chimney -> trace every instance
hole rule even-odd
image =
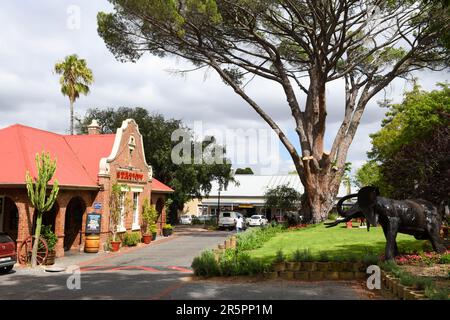
[[[97,120],[94,119],[88,127],[88,135],[97,135],[101,134],[101,129],[97,121]]]

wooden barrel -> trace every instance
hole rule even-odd
[[[99,251],[100,237],[99,235],[87,235],[85,239],[85,244],[84,251],[87,253],[96,253]]]

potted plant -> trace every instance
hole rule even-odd
[[[152,236],[152,239],[153,241],[156,240],[157,234],[157,228],[156,224],[152,224],[150,227],[150,232]]]
[[[144,224],[145,222],[145,230],[143,236],[143,242],[148,245],[151,241],[153,237],[152,232],[153,231],[152,226],[154,226],[157,218],[158,213],[154,206],[151,205],[147,197],[144,201],[143,208],[143,213],[142,213]]]
[[[118,236],[119,231],[118,231],[121,221],[121,214],[123,202],[122,195],[122,186],[118,184],[113,184],[111,191],[109,204],[110,210],[110,232],[112,233],[111,244],[111,251],[115,252],[119,251],[121,243],[120,239]]]
[[[47,244],[48,249],[48,253],[47,257],[45,261],[45,265],[52,265],[55,263],[55,259],[56,253],[55,249],[58,239],[56,235],[52,230],[51,225],[45,226],[47,225],[43,225],[41,228],[41,234],[42,236],[45,240]]]
[[[162,231],[163,231],[163,235],[164,237],[168,237],[172,232],[173,227],[172,226],[171,224],[165,224]]]

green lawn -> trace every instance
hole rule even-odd
[[[369,232],[365,229],[354,228],[348,229],[344,226],[338,226],[331,228],[327,228],[322,224],[310,227],[309,228],[283,232],[272,238],[260,248],[248,252],[253,257],[262,259],[266,261],[272,260],[275,256],[277,251],[281,249],[285,255],[291,256],[296,249],[304,250],[309,249],[312,255],[316,257],[322,252],[326,252],[328,256],[334,259],[339,258],[343,259],[352,257],[352,255],[362,256],[366,253],[384,254],[385,240],[381,227],[371,228]],[[417,240],[411,236],[398,233],[397,242],[400,252],[429,249],[431,246],[429,241]]]

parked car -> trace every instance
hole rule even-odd
[[[231,229],[235,228],[236,224],[236,220],[238,217],[242,217],[243,219],[243,215],[241,213],[232,211],[223,211],[225,212],[221,212],[219,216],[218,227],[223,229],[227,228]]]
[[[248,224],[250,227],[255,226],[263,226],[267,224],[268,222],[268,220],[262,215],[254,215],[252,216],[251,216],[248,222]]]
[[[215,215],[201,215],[196,217],[200,222],[205,223],[209,221],[217,219]]]
[[[0,233],[0,273],[7,273],[12,270],[16,261],[16,244],[14,240],[5,233]]]
[[[192,224],[192,216],[190,215],[184,215],[180,217],[180,224],[182,224],[187,225]]]

